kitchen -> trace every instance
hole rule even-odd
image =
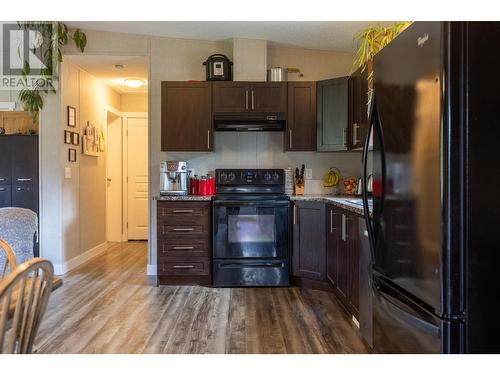
[[[258,143],[261,134],[282,146],[285,153],[297,151],[354,152],[359,162],[359,174],[354,178],[344,178],[340,187],[328,193],[312,194],[311,186],[304,192],[305,166],[276,165],[263,159],[248,168],[239,168],[227,162],[208,167],[208,174],[200,178],[190,175],[190,162],[167,161],[161,165],[161,194],[155,197],[157,208],[157,271],[159,285],[183,284],[208,285],[215,287],[273,287],[294,286],[333,291],[367,344],[377,352],[402,353],[440,353],[484,350],[488,340],[474,341],[475,332],[484,328],[468,318],[460,268],[448,272],[446,267],[456,267],[461,254],[441,252],[440,247],[460,237],[461,229],[451,227],[442,235],[439,223],[454,219],[441,218],[439,207],[442,198],[453,207],[458,204],[454,185],[441,187],[440,176],[455,170],[450,166],[441,166],[439,154],[443,146],[457,149],[453,138],[446,144],[440,145],[439,115],[442,111],[440,101],[440,72],[462,67],[460,60],[444,64],[441,55],[454,52],[455,45],[441,46],[444,34],[459,39],[460,25],[417,22],[403,28],[400,35],[375,56],[373,70],[375,97],[369,100],[368,70],[361,68],[349,76],[314,82],[280,82],[286,75],[301,69],[270,68],[267,82],[232,81],[232,62],[224,55],[211,56],[206,62],[206,82],[162,82],[162,151],[213,151],[225,136],[238,144],[238,137],[248,137]],[[496,26],[481,25],[467,29],[471,38]],[[453,109],[456,88],[451,87],[447,101]],[[336,175],[338,168],[333,164],[325,177],[325,186],[330,174]],[[400,112],[394,112],[391,102],[400,101]],[[239,46],[236,42],[233,55],[236,61]],[[487,304],[478,304],[478,309],[484,312]],[[255,71],[259,57],[250,64]],[[443,188],[447,192],[444,199],[440,196]],[[266,73],[263,65],[259,77]]]
[[[308,43],[292,46],[273,41],[269,27],[267,40],[254,36],[236,37],[234,24],[215,23],[207,35],[222,26],[235,33],[229,38],[209,40],[129,33],[140,25],[82,22],[70,23],[71,27],[88,27],[88,55],[140,56],[147,62],[148,112],[148,241],[118,242],[63,277],[63,287],[54,293],[37,347],[44,353],[405,353],[497,353],[495,281],[496,244],[491,235],[495,223],[484,219],[498,203],[490,201],[495,185],[485,184],[480,189],[472,182],[483,179],[494,155],[493,89],[481,76],[495,77],[483,35],[499,39],[499,23],[430,22],[338,23],[333,26],[350,32],[337,40],[338,51],[314,49]],[[392,31],[391,41],[372,55],[361,55],[352,48],[353,38],[361,29],[371,35]],[[41,231],[41,256],[46,257],[46,232]],[[41,210],[41,226],[48,226],[47,211]],[[44,163],[40,170],[42,184],[47,182]],[[341,48],[341,39],[351,44],[349,52]],[[150,30],[169,26],[168,22],[151,26]],[[47,137],[40,133],[41,145],[47,146]]]

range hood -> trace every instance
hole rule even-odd
[[[284,131],[286,119],[286,114],[282,113],[277,113],[273,114],[267,113],[230,113],[232,114],[224,113],[216,113],[214,116],[214,127],[215,131]]]

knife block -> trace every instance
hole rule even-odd
[[[304,195],[304,184],[299,184],[295,183],[294,186],[294,195]]]

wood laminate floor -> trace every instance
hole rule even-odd
[[[39,353],[364,353],[368,350],[333,295],[327,292],[294,288],[213,288],[182,286],[156,286],[145,274],[147,259],[147,242],[129,242],[125,243],[110,243],[106,253],[79,267],[63,278],[65,284],[51,295],[47,310],[35,343],[35,350]]]

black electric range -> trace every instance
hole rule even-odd
[[[284,171],[280,169],[217,169],[215,173],[216,183],[216,195],[213,200],[213,285],[219,287],[289,286],[289,213],[290,201],[288,196],[284,194]]]

